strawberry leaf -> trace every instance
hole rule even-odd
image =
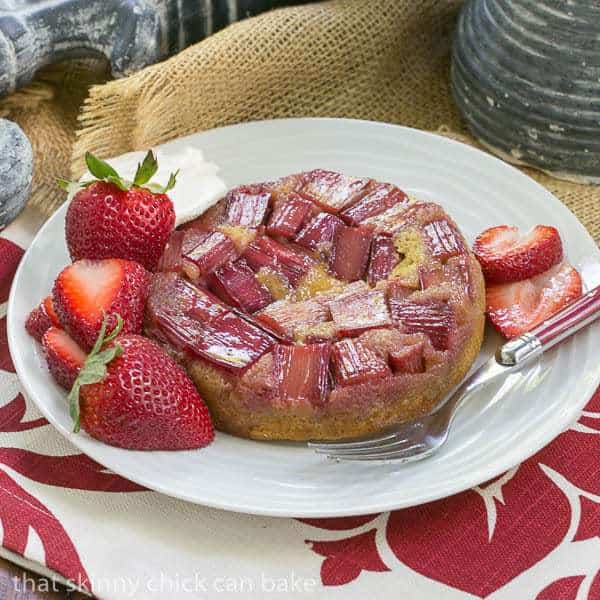
[[[133,183],[134,186],[142,186],[148,182],[156,173],[158,169],[158,163],[151,149],[149,150],[142,162],[138,164]]]
[[[85,162],[91,174],[98,179],[103,180],[112,177],[116,179],[121,179],[115,169],[106,162],[98,158],[89,151],[85,153]]]
[[[115,358],[119,356],[123,353],[122,347],[118,343],[102,351],[102,347],[113,340],[121,332],[123,325],[123,318],[118,314],[114,314],[117,322],[113,330],[106,336],[106,332],[109,316],[105,314],[99,334],[92,350],[86,359],[84,364],[68,396],[70,411],[70,415],[74,424],[73,432],[77,434],[80,430],[80,410],[79,395],[81,386],[101,382],[107,374],[107,365]]]
[[[176,179],[179,173],[179,169],[173,173],[171,173],[168,181],[166,185],[163,189],[162,193],[166,193],[174,187],[176,183]]]

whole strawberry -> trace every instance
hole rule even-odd
[[[72,260],[78,260],[84,258],[97,259],[114,257],[137,261],[150,270],[155,269],[175,222],[174,205],[166,194],[175,184],[176,173],[172,174],[167,185],[163,187],[149,183],[158,168],[158,163],[150,150],[137,170],[133,182],[125,181],[109,164],[86,152],[86,163],[90,172],[96,179],[82,184],[77,184],[61,181],[63,187],[77,186],[81,188],[75,194],[67,210],[65,230],[67,244]]]
[[[63,269],[56,279],[53,290],[53,303],[60,322],[73,339],[87,352],[92,348],[97,338],[105,315],[118,313],[123,316],[125,333],[141,333],[150,275],[140,263],[116,258],[100,260],[79,260]],[[113,314],[109,319],[108,328],[110,332],[116,324]]]
[[[89,435],[107,444],[133,450],[178,450],[198,448],[208,444],[214,439],[214,429],[208,409],[184,370],[157,344],[139,335],[124,334],[117,337],[122,321],[117,315],[118,327],[106,338],[106,321],[103,326],[96,344],[86,361],[69,395],[71,412],[77,432],[81,425]]]

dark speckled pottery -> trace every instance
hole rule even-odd
[[[454,42],[452,72],[452,84],[454,96],[470,130],[481,142],[503,158],[516,163],[532,165],[561,178],[589,182],[600,183],[600,0],[467,0],[460,16]]]

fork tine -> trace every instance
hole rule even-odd
[[[336,450],[347,449],[369,447],[375,444],[391,440],[397,437],[397,433],[391,433],[376,438],[372,438],[360,441],[350,442],[329,443],[327,442],[308,442],[308,447],[316,450],[320,449],[334,451]]]
[[[347,456],[362,455],[376,452],[380,452],[394,450],[399,450],[410,445],[412,442],[408,439],[401,439],[393,440],[358,448],[342,448],[334,450],[326,448],[325,449],[319,448],[315,449],[315,453],[339,456]]]
[[[367,454],[351,455],[340,455],[333,453],[328,456],[331,458],[342,461],[364,461],[387,460],[417,460],[429,456],[435,449],[423,444],[417,444],[400,450],[394,451],[376,452]]]

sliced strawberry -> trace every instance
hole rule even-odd
[[[358,335],[364,331],[370,329],[389,326],[392,322],[387,307],[384,290],[373,290],[359,293],[329,302],[329,306],[333,320],[335,324],[337,333],[341,336],[351,336]]]
[[[271,235],[278,235],[289,239],[293,237],[302,226],[312,211],[312,205],[309,201],[302,198],[298,194],[292,193],[287,196],[285,200],[279,200],[270,217],[267,227],[267,232]]]
[[[406,333],[424,333],[429,337],[435,349],[444,350],[449,347],[452,333],[456,328],[456,317],[454,312],[448,304],[440,300],[431,300],[418,303],[410,300],[397,301],[390,298],[389,305],[393,320],[399,323]]]
[[[294,240],[298,244],[311,250],[316,250],[327,255],[330,253],[336,233],[340,228],[344,227],[343,221],[337,217],[328,213],[322,213],[318,214],[299,231]]]
[[[403,346],[389,353],[389,362],[394,373],[421,373],[425,371],[425,365],[423,353],[424,349],[423,341],[419,343]]]
[[[310,262],[307,257],[295,252],[288,246],[286,246],[266,236],[262,236],[250,244],[242,256],[255,272],[266,267],[284,276],[287,281],[293,286],[297,286],[301,278],[305,275],[309,268]]]
[[[488,283],[505,283],[527,279],[546,271],[563,259],[563,250],[560,235],[555,227],[538,225],[522,236],[517,227],[501,226],[491,228],[484,231],[476,238],[473,248],[475,254],[481,265],[484,276]]]
[[[337,383],[342,386],[358,384],[386,377],[392,373],[385,361],[373,351],[359,341],[350,339],[345,339],[334,344],[332,351],[332,367],[334,376]]]
[[[346,176],[340,173],[318,169],[305,174],[305,183],[301,190],[302,194],[321,206],[325,210],[329,212],[336,213],[353,203],[365,193],[370,180],[365,178],[359,179]]]
[[[54,305],[54,301],[52,295],[48,295],[42,302],[43,307],[51,322],[53,326],[57,327],[61,327],[60,319],[59,318]]]
[[[351,282],[360,279],[364,276],[369,258],[371,242],[373,235],[372,230],[365,228],[357,228],[344,226],[338,230],[334,242],[331,260],[331,266],[332,270],[337,277],[343,280]]]
[[[158,262],[157,271],[172,271],[179,272],[182,265],[182,246],[185,234],[184,231],[174,230],[166,244],[163,254]]]
[[[209,279],[210,287],[217,296],[229,304],[246,312],[253,313],[271,303],[273,299],[268,289],[260,284],[251,268],[243,261],[237,261],[234,263],[226,264],[215,271]]]
[[[566,263],[562,263],[541,274],[523,281],[504,284],[489,285],[486,290],[487,313],[491,322],[505,337],[510,338],[518,336],[532,329],[553,315],[570,302],[582,295],[582,284],[580,275],[573,267]]]
[[[356,202],[343,210],[340,214],[342,219],[351,225],[357,225],[369,218],[373,217],[382,213],[398,204],[404,205],[408,204],[408,197],[402,190],[390,184],[378,183],[365,195]]]
[[[40,343],[44,334],[50,327],[62,327],[54,308],[52,296],[47,296],[40,304],[39,306],[33,309],[26,320],[25,327],[28,333]]]
[[[227,206],[226,215],[226,223],[233,225],[240,225],[248,227],[257,227],[263,224],[266,219],[272,197],[272,192],[262,185],[251,185],[247,186],[241,186],[230,191],[226,197]]]
[[[84,259],[72,264],[62,270],[55,282],[53,291],[54,305],[61,322],[73,339],[87,352],[92,348],[100,330],[104,315],[110,315],[108,331],[112,330],[116,323],[115,313],[121,315],[124,321],[123,331],[129,333],[137,333],[141,331],[144,314],[144,308],[148,291],[149,273],[138,263],[121,259],[88,260]]]
[[[426,243],[430,249],[434,257],[443,262],[452,257],[465,252],[465,245],[462,237],[453,225],[446,220],[442,219],[431,222],[425,225],[423,229],[426,239]]]
[[[318,302],[317,300],[309,300],[295,303],[284,300],[280,300],[272,304],[256,315],[256,319],[260,322],[265,324],[271,329],[275,331],[281,336],[287,339],[293,339],[298,330],[302,328],[309,328],[331,320],[330,312],[325,303]]]
[[[236,248],[231,238],[218,231],[211,232],[200,232],[197,242],[192,248],[186,248],[184,252],[184,257],[192,262],[198,267],[200,275],[205,275],[224,264],[236,258],[237,254]]]
[[[279,387],[279,396],[282,401],[294,403],[308,403],[315,406],[321,406],[325,403],[329,388],[328,368],[331,348],[329,343],[300,346],[289,346],[277,345],[273,351],[275,377]]]
[[[50,327],[43,336],[42,342],[49,370],[56,382],[64,388],[70,390],[76,378],[86,359],[86,354],[81,348],[64,330],[57,327]]]
[[[370,285],[374,285],[379,281],[387,279],[395,267],[400,261],[400,257],[391,238],[390,237],[378,235],[373,239],[368,270],[367,278]]]

